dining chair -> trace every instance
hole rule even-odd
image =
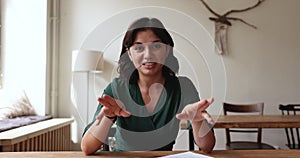
[[[262,129],[260,128],[250,128],[244,129],[234,128],[236,129],[230,128],[225,128],[226,140],[226,149],[233,150],[245,150],[266,149],[276,149],[273,146],[262,142]],[[246,114],[250,114],[263,115],[264,103],[246,104],[239,104],[229,103],[223,102],[223,109],[224,115],[230,115],[239,114],[241,115]],[[244,134],[248,134],[253,133],[257,135],[257,140],[255,141],[248,141],[244,140],[232,141],[232,137],[233,133]]]
[[[287,144],[286,144],[289,149],[300,149],[300,147],[299,142],[300,144],[299,128],[285,128],[285,131],[287,139]],[[282,115],[299,115],[300,113],[300,104],[289,104],[285,105],[281,104],[278,106],[282,113]]]

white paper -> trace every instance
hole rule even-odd
[[[214,157],[207,156],[205,155],[192,152],[188,151],[190,152],[185,152],[171,155],[160,157],[161,158],[212,158]]]

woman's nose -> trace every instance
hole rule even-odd
[[[144,58],[148,59],[149,57],[151,59],[152,58],[153,52],[150,47],[146,47],[145,50],[144,54]]]

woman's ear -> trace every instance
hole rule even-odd
[[[126,52],[128,55],[128,56],[132,62],[132,58],[131,53],[128,48],[126,48]]]

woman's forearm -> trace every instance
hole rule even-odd
[[[81,142],[81,148],[83,152],[87,155],[95,153],[105,141],[107,137],[107,135],[113,123],[114,122],[106,117],[102,117],[100,120],[96,120],[84,135]],[[101,109],[100,115],[102,114],[102,110]],[[98,121],[100,122],[97,122]]]
[[[215,145],[215,136],[213,132],[206,122],[202,121],[194,121],[196,122],[192,122],[193,132],[194,138],[196,143],[201,150],[205,152],[210,153],[213,149]]]

